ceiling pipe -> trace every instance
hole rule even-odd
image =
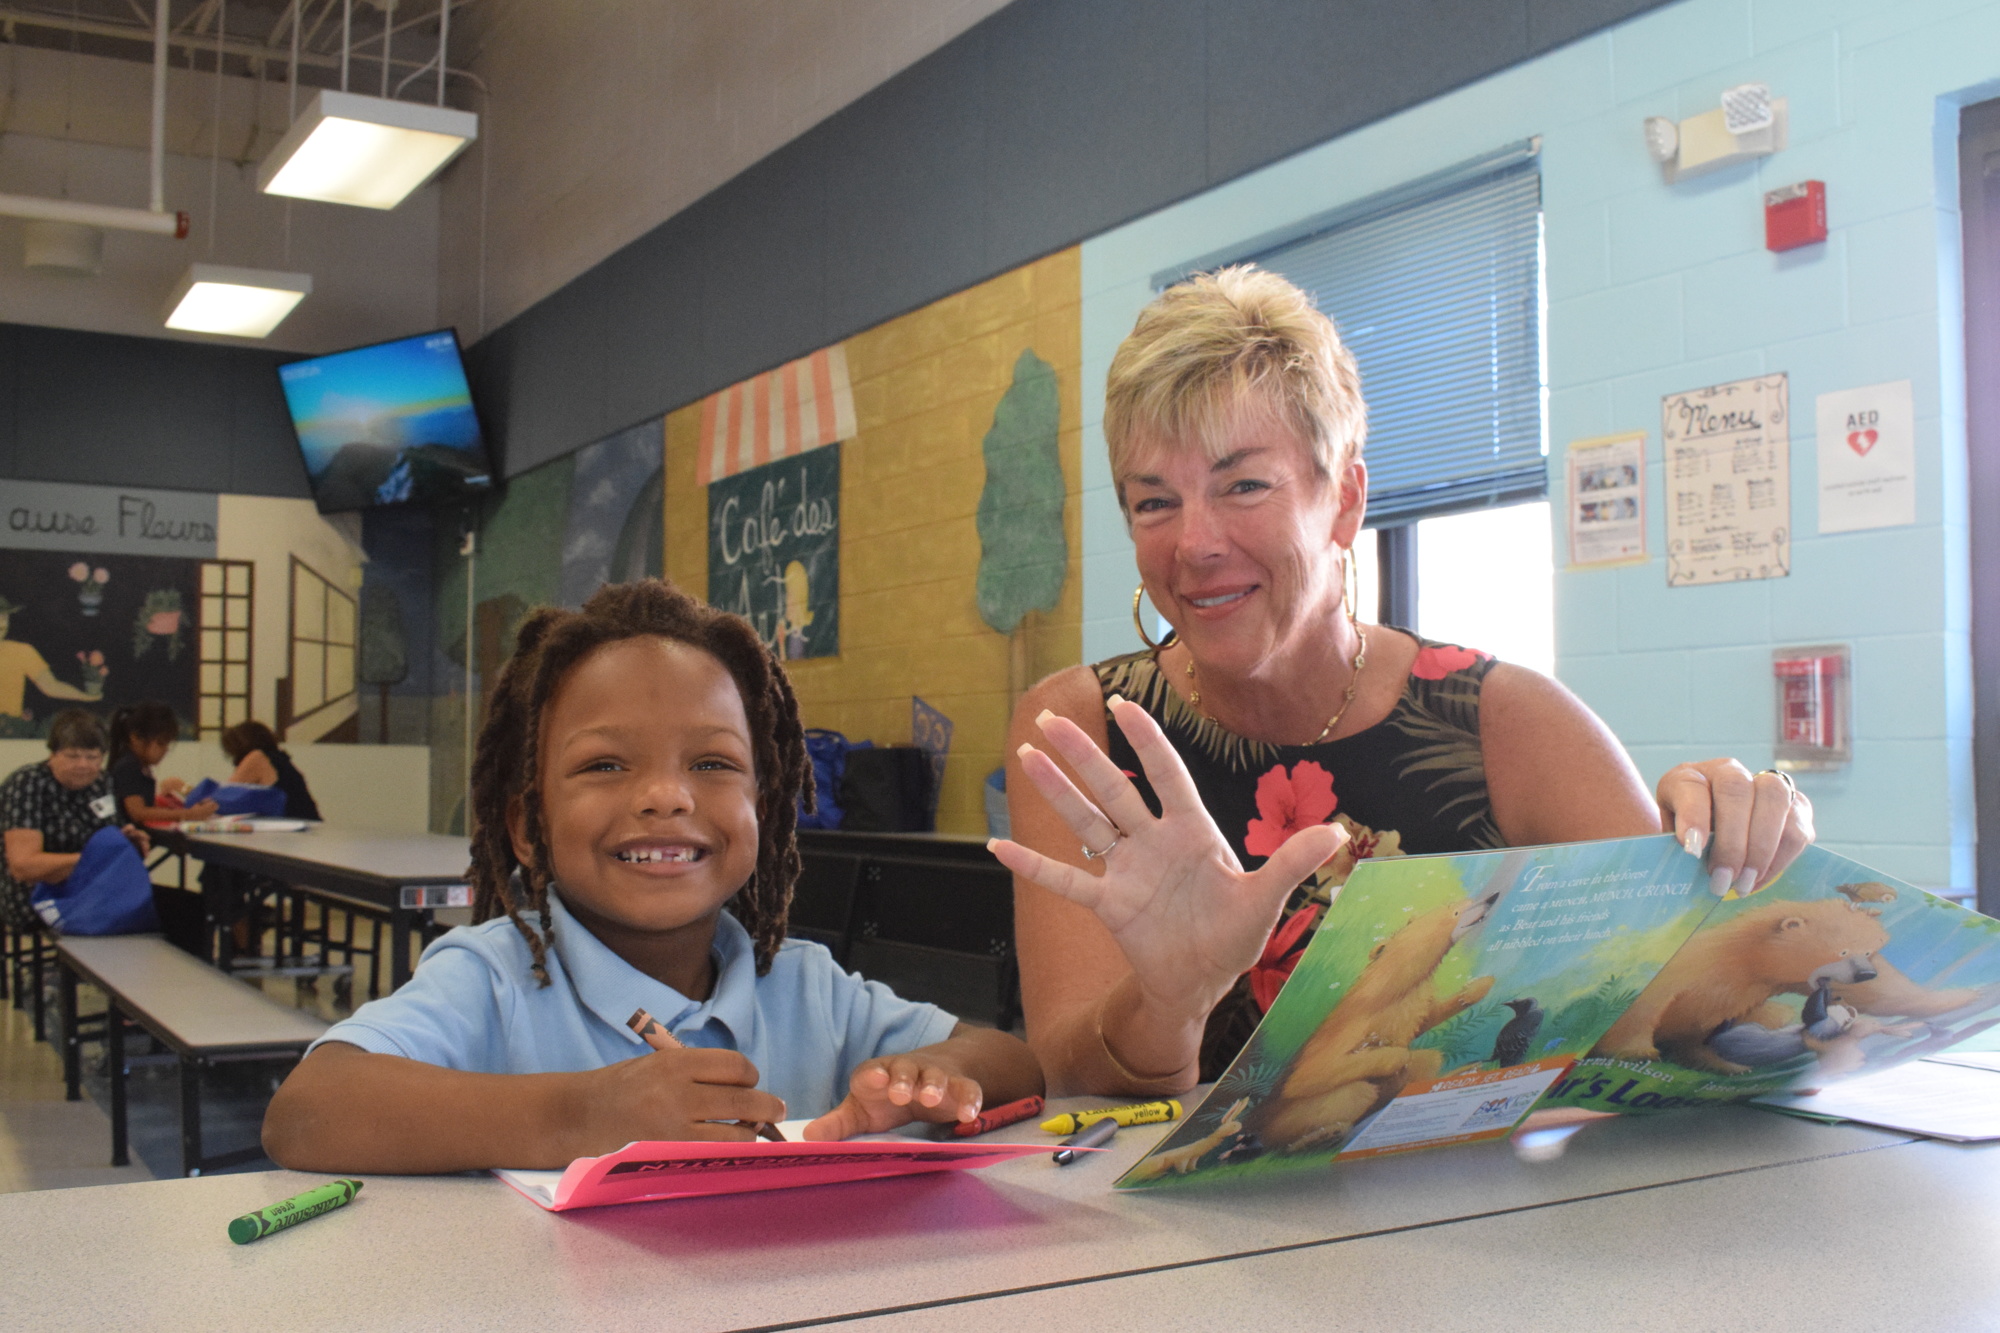
[[[189,234],[190,220],[188,212],[167,212],[164,205],[164,153],[166,62],[170,0],[155,0],[154,49],[150,151],[150,209],[140,209],[0,193],[0,215],[31,220],[148,233],[183,239]]]
[[[169,0],[155,0],[151,102],[150,155],[150,211],[156,214],[164,214],[164,178],[165,108],[170,10]]]
[[[188,212],[171,212],[93,204],[0,193],[0,216],[69,223],[111,229],[134,231],[185,239],[189,233],[190,219]]]

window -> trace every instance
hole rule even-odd
[[[249,717],[254,566],[251,562],[214,560],[201,563],[200,577],[198,726],[201,739],[213,739],[224,729]]]
[[[1425,519],[1416,524],[1416,629],[1423,634],[1488,652],[1503,660],[1550,674],[1554,673],[1553,560],[1550,507],[1546,500]]]
[[[356,599],[293,556],[291,560],[291,606],[289,707],[280,707],[283,727],[355,695]]]
[[[1251,261],[1297,283],[1335,322],[1358,363],[1368,408],[1369,530],[1355,545],[1360,619],[1410,628],[1546,672],[1553,670],[1553,570],[1546,477],[1544,306],[1538,141],[1528,141],[1154,277],[1156,288],[1231,263]]]
[[[1243,256],[1296,282],[1335,321],[1359,366],[1369,414],[1370,523],[1388,527],[1437,513],[1543,497],[1547,491],[1543,419],[1540,182],[1533,145],[1525,145],[1311,223],[1309,233]]]

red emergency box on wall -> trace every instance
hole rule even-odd
[[[1767,250],[1781,252],[1825,241],[1828,234],[1824,182],[1809,180],[1768,192],[1764,195],[1766,240]]]
[[[1776,767],[1790,772],[1839,768],[1850,760],[1849,650],[1843,644],[1775,650],[1772,665],[1777,686]]]

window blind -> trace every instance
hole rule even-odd
[[[1344,218],[1314,233],[1244,257],[1295,282],[1336,324],[1359,364],[1368,411],[1369,524],[1391,527],[1429,514],[1541,496],[1546,493],[1540,345],[1540,177],[1532,157],[1465,182]]]

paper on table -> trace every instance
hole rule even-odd
[[[977,1169],[1015,1157],[1050,1152],[1049,1144],[947,1143],[880,1137],[869,1141],[781,1142],[640,1141],[605,1156],[576,1159],[564,1170],[497,1170],[493,1173],[537,1205],[551,1211],[658,1200],[808,1186],[940,1171]],[[802,1127],[802,1122],[789,1122],[787,1131]]]
[[[2000,1138],[2000,1074],[1987,1069],[1929,1059],[1915,1061],[1880,1074],[1847,1080],[1810,1095],[1771,1094],[1751,1099],[1756,1103],[1818,1117],[1831,1117],[1936,1138],[1965,1142]]]
[[[302,819],[242,816],[237,815],[198,821],[184,821],[177,824],[163,823],[154,827],[176,828],[185,833],[213,834],[218,833],[292,832],[303,831],[308,827],[308,822]]]
[[[1953,1051],[1927,1057],[1932,1062],[2000,1072],[2000,1052],[1990,1051]]]

